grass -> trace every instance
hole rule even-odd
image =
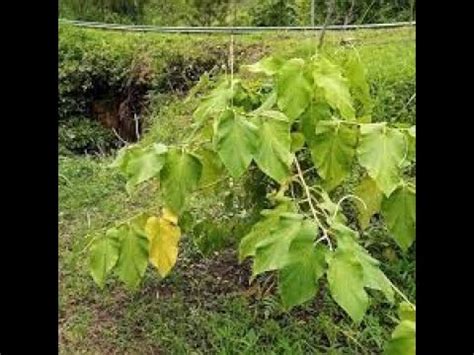
[[[60,176],[59,181],[59,250],[60,274],[59,317],[60,353],[67,354],[301,354],[313,353],[336,354],[380,354],[395,324],[391,318],[396,316],[395,308],[383,302],[383,296],[375,291],[368,314],[360,325],[354,325],[329,296],[326,288],[322,286],[315,300],[288,313],[282,309],[271,277],[248,286],[249,264],[238,265],[234,248],[222,248],[204,259],[197,249],[195,240],[189,234],[182,240],[178,264],[168,278],[161,281],[153,270],[148,269],[141,289],[135,293],[128,291],[114,279],[109,280],[103,292],[95,286],[87,271],[87,254],[83,252],[91,236],[98,233],[115,221],[128,217],[143,209],[159,204],[158,194],[154,186],[146,186],[130,197],[125,192],[123,177],[108,167],[113,157],[65,156],[59,159]],[[369,71],[369,78],[375,89],[377,118],[384,119],[397,115],[397,120],[414,120],[414,109],[403,108],[414,87],[414,44],[397,41],[402,35],[396,32],[384,32],[383,37],[361,31],[358,35],[365,40],[394,42],[387,45],[360,46],[359,52]],[[383,262],[383,268],[387,275],[411,300],[415,300],[414,261],[414,248],[404,256],[387,236],[383,227],[376,227],[368,231],[364,241],[378,241],[367,248]],[[178,140],[188,127],[194,102],[183,103],[181,99],[174,98],[153,106],[150,112],[151,125],[143,140],[172,142]],[[206,211],[207,219],[219,224],[224,220],[222,202],[226,191],[219,190],[203,199],[193,200],[193,210]],[[250,39],[275,44],[274,51],[285,51],[285,42],[278,44],[271,36],[255,35]],[[304,41],[294,49],[306,51]],[[288,41],[295,41],[294,35],[288,35]]]

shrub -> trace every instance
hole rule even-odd
[[[103,153],[108,152],[112,149],[120,147],[120,143],[111,131],[106,129],[98,123],[82,117],[75,117],[75,118],[65,121],[60,124],[58,133],[59,153],[63,155],[74,153],[75,154],[84,154]]]

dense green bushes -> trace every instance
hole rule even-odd
[[[81,154],[88,153],[86,154],[102,153],[106,152],[119,146],[119,143],[114,135],[111,131],[106,129],[97,122],[89,120],[85,118],[75,117],[66,121],[59,125],[58,133],[59,155]]]
[[[150,91],[183,94],[198,80],[202,73],[211,71],[216,74],[221,71],[223,65],[227,65],[228,55],[228,37],[218,36],[214,38],[208,37],[149,35],[107,33],[80,29],[68,26],[61,26],[59,33],[59,119],[64,120],[77,115],[91,117],[94,113],[94,105],[112,101],[110,111],[117,111],[119,106],[133,94],[134,106],[130,108],[133,113],[140,114],[147,101],[147,95]],[[248,58],[253,46],[241,45],[236,45],[236,64],[243,58]]]
[[[178,91],[182,92],[188,89],[191,84],[198,79],[201,73],[209,70],[216,65],[226,63],[226,49],[223,45],[212,48],[201,43],[194,47],[191,37],[181,38],[174,38],[165,36],[125,35],[96,32],[78,29],[67,26],[61,26],[59,36],[59,116],[61,120],[73,115],[90,115],[92,101],[126,94],[130,86],[141,87],[147,91],[151,89],[161,91]]]
[[[60,5],[60,15],[64,18],[117,23],[123,23],[148,24],[166,26],[195,26],[228,25],[233,24],[247,26],[252,24],[260,26],[295,25],[311,25],[311,0],[236,0],[232,2],[228,0],[90,0],[61,0]],[[343,0],[334,0],[335,7],[330,20],[331,24],[406,21],[410,20],[414,11],[415,0],[397,0],[387,1],[359,0],[355,1]],[[325,0],[315,0],[315,24],[324,24],[330,1]]]
[[[104,126],[116,129],[119,134],[127,140],[136,140],[133,117],[143,115],[147,106],[149,92],[184,93],[197,81],[202,73],[226,62],[225,46],[211,48],[201,44],[194,51],[187,48],[190,43],[183,38],[173,38],[162,36],[156,37],[110,34],[78,29],[61,25],[59,47],[59,91],[58,114],[61,125],[72,117],[81,116],[101,121]]]
[[[112,38],[106,41],[100,37],[84,32],[61,27],[59,38],[59,118],[64,119],[79,114],[90,114],[90,102],[95,97],[105,96],[110,92],[117,92],[121,91],[126,80],[133,57],[134,50],[129,41],[116,41]]]

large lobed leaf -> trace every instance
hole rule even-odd
[[[312,84],[311,79],[305,70],[305,63],[303,59],[295,58],[286,62],[278,71],[276,81],[278,98],[277,103],[280,110],[286,114],[292,122],[305,111],[311,100],[312,94]]]
[[[261,212],[262,216],[262,219],[254,225],[249,233],[241,239],[239,247],[239,259],[241,263],[246,257],[255,256],[257,244],[267,235],[277,228],[278,228],[278,222],[282,214],[288,212],[296,212],[296,208],[292,202],[282,202],[273,209],[265,210]]]
[[[378,123],[374,124],[362,124],[360,129],[361,137],[357,152],[360,164],[367,169],[370,176],[374,179],[381,191],[388,197],[396,189],[401,179],[400,172],[400,166],[405,156],[406,148],[405,137],[400,131],[394,128],[387,127],[386,123]]]
[[[320,244],[314,247],[314,225],[311,229],[303,230],[298,235],[292,242],[288,251],[286,265],[279,271],[279,290],[284,307],[289,309],[297,305],[301,304],[314,298],[317,292],[317,282],[324,274],[326,266],[325,257],[326,249]]]
[[[206,97],[202,100],[199,106],[195,111],[193,115],[194,119],[199,123],[202,123],[207,120],[219,114],[229,107],[232,98],[234,94],[231,87],[230,83],[228,81],[224,81],[216,88]]]
[[[163,196],[167,205],[174,213],[179,214],[183,209],[186,197],[190,193],[197,188],[201,177],[202,169],[202,165],[199,159],[194,155],[179,149],[172,149],[167,153],[166,162],[161,173]]]
[[[253,277],[267,271],[277,270],[283,268],[287,263],[287,259],[290,246],[293,241],[302,233],[312,233],[314,237],[317,231],[316,227],[309,222],[303,220],[303,216],[296,214],[290,215],[281,215],[274,230],[259,240],[255,246],[255,254],[252,272]]]
[[[164,165],[167,149],[167,147],[162,144],[155,144],[143,148],[136,146],[132,146],[121,150],[116,159],[110,167],[119,168],[122,173],[127,177],[126,189],[130,194],[136,186],[152,178],[159,176],[160,172]]]
[[[335,223],[332,227],[334,234],[337,238],[338,245],[336,251],[327,257],[328,266],[327,277],[331,293],[334,299],[350,316],[356,323],[360,323],[368,307],[368,296],[364,288],[366,287],[382,291],[390,303],[394,301],[392,286],[390,282],[378,267],[379,262],[368,254],[366,250],[359,245],[356,241],[358,233],[339,223]]]
[[[271,76],[277,73],[278,71],[284,63],[283,59],[276,57],[271,57],[271,56],[263,59],[256,63],[249,65],[242,66],[242,69],[254,73],[262,73],[268,76]]]
[[[148,264],[149,248],[149,241],[144,231],[141,226],[132,222],[121,228],[120,254],[116,265],[115,270],[120,280],[124,282],[130,289],[136,289],[140,283],[146,270]]]
[[[362,265],[354,254],[350,250],[338,248],[327,260],[328,264],[327,278],[331,294],[334,299],[350,316],[356,323],[360,323],[368,307],[368,296],[364,288],[364,273]]]
[[[293,159],[293,155],[291,152],[291,145],[292,141],[290,133],[290,124],[287,117],[278,112],[266,111],[259,114],[258,145],[254,160],[262,171],[275,180],[280,183],[286,180],[290,174],[290,169]]]
[[[354,97],[360,102],[361,106],[358,112],[360,116],[359,121],[367,123],[371,122],[371,115],[373,107],[374,106],[371,98],[369,85],[366,78],[366,70],[358,56],[351,56],[345,64],[345,73],[350,85],[350,90]]]
[[[406,184],[403,184],[395,190],[388,199],[385,199],[382,204],[382,213],[389,230],[393,236],[398,245],[405,251],[409,248],[415,239],[416,209],[416,197],[415,192],[411,187]]]
[[[407,320],[404,320],[399,323],[393,332],[391,340],[388,343],[384,352],[384,355],[416,355],[416,329],[415,322]]]
[[[199,159],[202,165],[202,171],[200,180],[199,184],[204,187],[215,183],[221,179],[224,175],[225,169],[217,153],[213,150],[205,147],[201,147],[196,153],[196,155]]]
[[[333,109],[338,110],[341,116],[346,119],[353,120],[355,117],[355,109],[354,109],[347,79],[343,76],[342,71],[339,67],[335,65],[325,58],[322,58],[315,63],[315,67],[313,71],[313,77],[316,87],[322,90],[324,97],[327,102]]]
[[[317,281],[325,273],[325,248],[321,245],[315,247],[314,243],[318,230],[317,226],[308,220],[304,220],[302,215],[287,212],[295,209],[291,203],[282,203],[272,210],[266,211],[263,219],[254,226],[249,234],[241,240],[239,257],[242,261],[245,257],[254,256],[253,271],[253,277],[266,271],[279,270],[279,290],[284,307],[288,309],[312,299],[317,291]]]
[[[121,229],[113,228],[107,231],[105,237],[100,239],[93,243],[90,249],[89,260],[89,268],[91,275],[98,286],[102,288],[104,287],[106,277],[117,263],[119,257],[120,247],[120,237]]]
[[[358,138],[358,132],[356,128],[352,126],[348,126],[335,121],[320,121],[316,126],[314,139],[311,146],[312,157],[319,174],[325,181],[325,185],[329,191],[339,185],[349,174],[351,170],[353,159]]]
[[[237,178],[243,174],[249,166],[256,151],[258,139],[257,132],[258,128],[244,117],[231,110],[226,110],[220,117],[215,127],[214,140],[215,149],[232,177]]]
[[[150,242],[149,262],[154,266],[155,266],[162,278],[165,278],[176,263],[178,252],[178,245],[181,235],[180,228],[176,225],[177,221],[177,217],[172,213],[165,210],[163,215],[160,217],[153,216],[148,219],[145,228],[146,234]]]
[[[392,333],[392,337],[385,347],[384,355],[416,355],[416,328],[415,311],[412,306],[405,302],[399,304],[399,310],[400,322]]]

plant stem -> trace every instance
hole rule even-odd
[[[323,233],[323,237],[322,238],[326,240],[331,251],[333,250],[331,242],[326,229],[322,224],[319,219],[317,215],[317,212],[313,204],[310,190],[304,179],[302,171],[298,161],[296,157],[295,158],[295,165],[297,169],[299,178],[306,195],[308,204],[312,213],[313,217],[313,218],[317,224],[321,229]]]
[[[399,290],[389,279],[391,286],[398,295],[407,303],[416,311],[416,306],[412,303],[411,303],[407,297],[408,296],[405,296],[401,290]]]

